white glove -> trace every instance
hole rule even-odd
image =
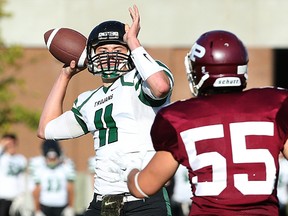
[[[74,210],[72,207],[68,206],[62,211],[61,216],[74,216],[75,215]]]
[[[36,211],[35,213],[35,216],[46,216],[43,212],[39,210],[40,211]]]
[[[141,170],[143,162],[144,159],[147,152],[146,148],[142,150],[138,152],[128,153],[117,152],[110,155],[108,159],[100,160],[96,160],[96,168],[95,170],[96,176],[101,178],[109,182],[115,182],[122,181],[127,182],[127,177],[131,170],[135,168]]]

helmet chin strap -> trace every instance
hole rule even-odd
[[[112,85],[113,82],[119,78],[119,76],[115,78],[106,78],[102,77],[103,85],[105,87],[110,87],[108,86]]]
[[[209,74],[207,73],[203,76],[202,77],[198,84],[194,86],[196,87],[194,88],[200,89],[204,82],[209,78]]]
[[[198,96],[199,92],[199,90],[205,81],[209,78],[209,74],[207,73],[203,75],[197,85],[195,82],[192,73],[192,66],[189,57],[190,53],[189,53],[185,56],[184,61],[184,63],[186,71],[187,78],[189,82],[189,86],[190,90],[194,96]]]
[[[112,71],[111,74],[104,74],[102,73],[101,77],[105,87],[109,87],[111,84],[121,76],[129,72],[127,71],[128,72]],[[122,68],[126,67],[126,66],[128,62],[127,60],[125,63],[121,63],[118,67],[118,69],[122,69]],[[112,77],[109,77],[110,76]]]

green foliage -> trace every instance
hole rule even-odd
[[[23,81],[18,79],[12,74],[7,72],[8,68],[11,72],[11,69],[19,69],[20,65],[17,65],[17,61],[23,56],[23,47],[15,45],[10,46],[6,46],[0,36],[0,134],[7,132],[12,124],[23,123],[32,129],[36,129],[37,127],[40,114],[27,108],[15,103],[15,88],[19,88]],[[0,0],[0,20],[4,17],[8,17],[11,15],[4,11],[3,7],[6,1]]]
[[[39,113],[31,111],[31,110],[15,103],[14,104],[14,100],[16,96],[12,90],[11,89],[12,86],[15,86],[19,88],[20,85],[22,85],[22,80],[16,79],[15,77],[11,76],[4,76],[4,72],[2,76],[0,73],[0,127],[1,133],[6,131],[9,129],[10,125],[17,123],[23,123],[30,127],[30,128],[35,129],[37,128],[39,117]]]
[[[17,67],[16,61],[23,56],[23,48],[20,46],[16,45],[8,46],[10,47],[5,46],[5,45],[1,39],[0,41],[0,64],[1,62],[0,70],[0,74],[3,70],[3,69],[8,67],[9,66]]]
[[[11,14],[5,11],[4,8],[3,8],[7,1],[8,0],[0,0],[0,18],[7,17],[11,16]]]

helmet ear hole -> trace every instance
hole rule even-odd
[[[188,56],[189,62],[186,67],[191,67],[189,69],[193,75],[191,84],[198,90],[198,94],[205,89],[209,89],[209,93],[211,88],[224,89],[243,90],[246,86],[247,75],[248,55],[246,48],[242,42],[237,36],[230,32],[221,30],[216,30],[214,31],[210,31],[203,34],[196,40],[187,56]]]

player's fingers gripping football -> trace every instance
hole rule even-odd
[[[76,62],[77,61],[73,60],[71,61],[69,66],[65,65],[63,67],[64,72],[68,75],[72,77],[73,76],[83,70],[84,69],[81,69],[77,68]]]

